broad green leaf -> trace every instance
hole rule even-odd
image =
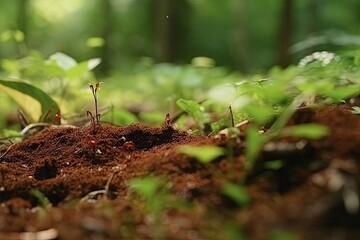
[[[299,124],[299,125],[287,127],[282,130],[280,134],[282,136],[290,136],[304,138],[314,139],[318,139],[323,137],[329,134],[329,129],[325,126],[317,124]]]
[[[18,106],[22,109],[31,122],[39,122],[37,121],[52,122],[54,117],[59,111],[59,107],[53,99],[40,89],[34,86],[27,83],[18,81],[2,80],[0,78],[0,89],[16,102]]]
[[[206,164],[214,160],[218,157],[224,154],[225,154],[224,149],[216,146],[204,145],[206,146],[192,146],[186,145],[178,148],[179,152],[195,158],[202,163]]]
[[[247,191],[243,186],[232,183],[229,182],[222,186],[222,193],[227,196],[233,200],[240,206],[244,206],[248,205],[250,201],[250,197]]]

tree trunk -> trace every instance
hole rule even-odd
[[[278,59],[277,64],[281,67],[287,67],[290,63],[289,49],[292,43],[293,25],[293,0],[284,0],[283,5],[280,22],[279,36],[278,45],[279,43],[278,50]]]
[[[110,45],[111,47],[110,39],[112,28],[112,13],[111,4],[110,0],[101,0],[101,10],[103,19],[102,23],[101,28],[102,29],[101,36],[104,40],[104,45],[102,46],[100,54],[102,61],[101,65],[99,67],[99,71],[100,71],[104,74],[106,74],[110,68],[110,60],[111,52]]]
[[[179,59],[181,51],[182,45],[182,40],[184,36],[186,27],[186,21],[184,21],[184,18],[187,13],[189,9],[188,4],[185,0],[156,0],[155,3],[155,46],[155,60],[158,62],[173,62]]]
[[[26,37],[27,33],[27,16],[28,0],[19,0],[18,2],[17,19],[17,29],[21,31],[25,34]]]

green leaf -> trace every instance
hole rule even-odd
[[[323,95],[330,98],[335,102],[340,102],[343,100],[347,99],[360,93],[360,88],[359,86],[357,87],[353,85],[348,85],[350,86],[337,87],[331,88],[333,89],[328,89],[325,91],[321,91],[322,95]]]
[[[245,110],[246,112],[257,124],[262,125],[266,124],[269,120],[273,117],[274,113],[273,109],[271,107],[263,105],[258,105],[252,104],[254,105],[249,105],[245,107]]]
[[[202,163],[206,164],[209,163],[214,160],[218,157],[224,154],[225,154],[224,149],[216,146],[212,146],[208,145],[204,146],[193,146],[185,145],[178,148],[179,152],[195,158]]]
[[[299,125],[287,127],[282,130],[280,134],[282,136],[290,136],[302,138],[317,139],[321,138],[329,134],[329,129],[325,126],[317,124],[301,124]]]
[[[52,205],[51,204],[50,202],[43,192],[42,192],[38,189],[33,189],[31,192],[31,194],[35,197],[36,197],[39,202],[41,207],[46,208],[47,208]]]
[[[233,200],[240,206],[245,206],[249,204],[250,202],[250,197],[246,189],[242,186],[232,183],[226,183],[226,184],[222,186],[222,193],[227,196]]]
[[[105,42],[105,40],[103,38],[99,37],[91,37],[86,40],[86,44],[88,47],[95,48],[104,46]]]
[[[45,122],[52,122],[55,115],[60,111],[59,107],[55,101],[48,95],[40,89],[34,86],[27,83],[18,81],[2,80],[0,78],[0,89],[16,102],[18,106],[22,109],[31,122],[36,122],[40,121]]]
[[[257,128],[254,127],[250,127],[246,132],[246,154],[245,152],[247,163],[247,168],[251,168],[259,154],[265,142],[265,137],[258,132]]]
[[[274,160],[272,161],[268,161],[264,163],[264,167],[267,169],[274,170],[278,170],[283,167],[285,163],[284,162],[283,160]]]
[[[270,235],[270,240],[300,240],[301,238],[297,235],[294,233],[287,230],[273,230]]]
[[[136,115],[124,109],[119,109],[115,110],[111,110],[105,115],[101,117],[103,121],[110,122],[113,124],[123,126],[137,122],[138,122]]]
[[[77,62],[71,57],[63,53],[59,52],[57,52],[49,57],[50,62],[51,61],[55,61],[59,67],[66,71],[72,68],[77,65]]]
[[[196,121],[201,127],[204,121],[204,115],[203,108],[200,104],[195,101],[182,99],[178,99],[176,102],[179,107],[184,111],[194,118],[195,122]]]
[[[99,58],[94,58],[86,61],[84,61],[70,68],[67,73],[69,77],[76,78],[84,76],[84,74],[85,74],[92,70],[101,63],[101,59]]]
[[[156,177],[147,177],[145,178],[136,178],[129,180],[128,184],[129,188],[129,189],[134,191],[142,196],[147,199],[152,199],[156,194],[159,189],[162,185],[162,180]]]

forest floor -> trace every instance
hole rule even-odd
[[[178,151],[178,145],[214,145],[227,148],[230,138],[224,137],[192,136],[185,132],[176,130],[171,124],[155,127],[138,124],[122,127],[105,124],[76,128],[66,127],[51,127],[19,143],[0,147],[0,239],[217,239],[238,239],[241,235],[249,239],[290,239],[283,237],[297,235],[301,239],[360,239],[359,191],[360,173],[360,117],[352,114],[346,106],[333,105],[320,109],[302,109],[297,111],[288,124],[317,123],[327,125],[331,134],[319,140],[285,138],[265,145],[256,164],[244,179],[245,142],[243,134],[234,142],[232,161],[223,156],[206,165]],[[161,192],[152,197],[162,205],[159,211],[150,211],[148,202],[128,189],[129,179],[150,176],[161,176],[169,193],[165,199]],[[251,201],[245,206],[240,206],[220,190],[225,181],[237,182],[242,179]],[[284,164],[278,169],[267,169],[263,163],[281,159]],[[186,200],[186,206],[175,205],[176,199]],[[243,133],[247,124],[240,127]]]

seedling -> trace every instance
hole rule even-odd
[[[51,203],[44,193],[38,189],[33,189],[31,192],[32,195],[36,198],[39,203],[39,204],[37,208],[35,208],[37,211],[39,219],[45,219],[47,215],[47,210],[52,207],[52,205]]]
[[[95,112],[95,116],[89,111],[87,111],[87,115],[91,117],[93,125],[98,125],[100,121],[100,114],[98,110],[98,104],[97,95],[97,91],[100,90],[100,84],[102,84],[102,82],[97,82],[95,86],[91,84],[89,84],[89,86],[92,92],[94,100]]]
[[[53,124],[57,125],[61,125],[61,111],[59,110],[56,114],[53,119]]]

